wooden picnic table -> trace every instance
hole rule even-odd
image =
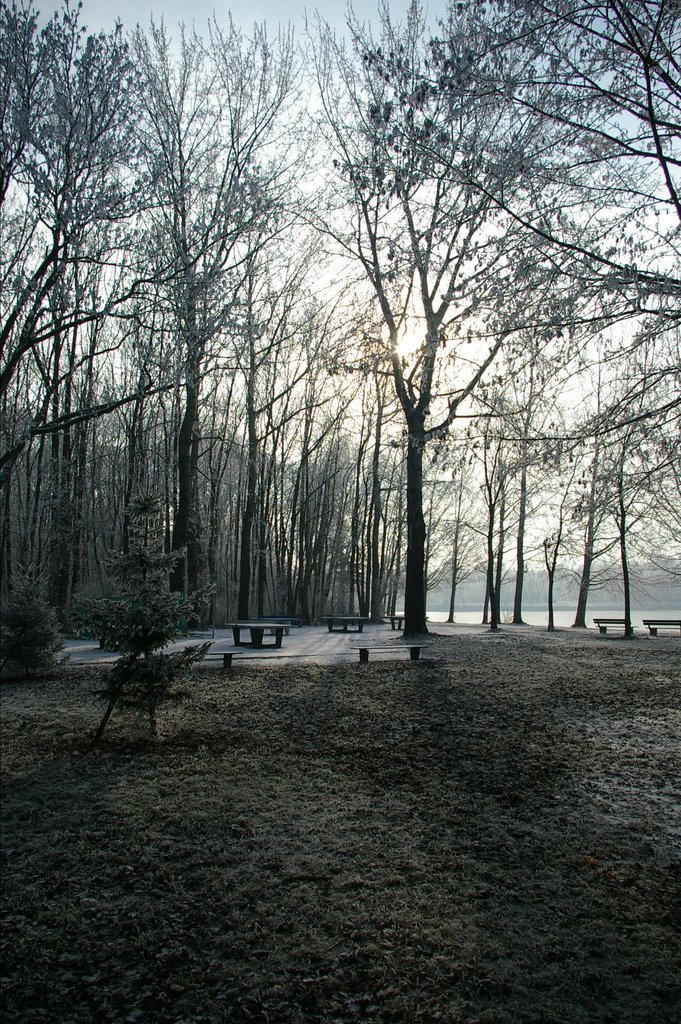
[[[362,633],[364,624],[369,622],[371,618],[357,615],[327,615],[326,619],[329,632],[336,631],[348,632],[349,626],[354,625],[357,627],[357,631]],[[339,624],[337,629],[335,624]]]
[[[234,646],[250,646],[254,648],[261,648],[267,646],[281,647],[284,633],[291,624],[286,622],[259,621],[239,621],[232,624]],[[264,643],[264,636],[266,631],[274,631],[274,643]],[[251,641],[241,641],[241,629],[249,629]]]

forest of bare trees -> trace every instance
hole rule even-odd
[[[401,12],[378,12],[373,33],[350,15],[344,40],[317,18],[304,39],[263,26],[249,33],[215,19],[206,33],[164,25],[90,33],[87,11],[66,6],[45,25],[31,3],[0,7],[0,587],[4,601],[21,582],[47,599],[70,630],[87,598],[116,596],[109,555],[127,549],[133,496],[152,493],[162,501],[165,551],[179,553],[170,583],[175,591],[203,593],[202,617],[217,624],[254,614],[285,613],[313,621],[332,609],[376,617],[404,607],[407,634],[426,631],[427,591],[447,587],[454,616],[457,588],[472,578],[484,579],[485,620],[497,628],[502,582],[514,580],[513,622],[522,623],[525,572],[545,572],[547,593],[563,578],[578,589],[574,625],[586,625],[589,593],[607,587],[629,623],[637,586],[681,583],[681,31],[678,4],[665,0],[512,0],[482,5],[451,4],[440,26],[428,27],[417,1]]]

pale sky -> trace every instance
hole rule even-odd
[[[272,34],[278,24],[292,25],[298,35],[303,31],[305,11],[310,18],[316,10],[339,32],[344,30],[346,5],[344,0],[239,0],[83,0],[82,22],[92,31],[111,28],[116,19],[120,19],[125,29],[132,29],[138,21],[143,27],[148,26],[152,14],[158,22],[162,15],[170,32],[182,21],[188,26],[193,23],[200,34],[215,13],[219,21],[230,11],[236,24],[247,31],[255,23],[266,21]],[[358,19],[375,22],[379,0],[354,0],[353,6]],[[429,0],[423,4],[431,21],[444,12],[447,0]],[[35,8],[48,17],[62,6],[60,0],[35,0]],[[391,11],[398,19],[406,10],[408,0],[388,4]]]

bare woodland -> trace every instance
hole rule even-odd
[[[589,593],[608,584],[630,620],[632,590],[642,580],[668,583],[678,578],[681,528],[679,279],[681,59],[678,6],[666,0],[512,2],[466,8],[453,3],[441,25],[428,29],[418,2],[399,14],[382,7],[373,33],[350,17],[345,40],[312,18],[306,38],[262,27],[249,34],[216,19],[203,34],[166,25],[91,34],[84,11],[66,7],[45,25],[30,5],[3,5],[0,14],[1,163],[0,168],[0,539],[3,600],[28,581],[73,629],[83,600],[116,595],[107,560],[129,544],[129,507],[135,493],[154,494],[162,501],[165,551],[175,553],[172,590],[205,593],[204,620],[284,611],[312,622],[329,609],[379,616],[403,605],[407,634],[426,631],[426,590],[448,585],[454,614],[457,585],[476,574],[486,580],[486,616],[494,629],[500,620],[499,589],[505,577],[515,578],[514,622],[522,622],[524,573],[529,565],[546,572],[547,585],[570,575],[580,586],[575,622],[584,626]]]
[[[87,8],[68,4],[47,22],[31,0],[0,5],[0,518],[2,837],[1,1003],[7,1024],[248,1024],[436,1024],[678,1024],[681,1014],[679,635],[632,635],[633,602],[681,582],[681,36],[678,0],[450,0],[443,20],[430,24],[420,4],[382,4],[370,28],[349,12],[343,39],[315,16],[302,36],[263,25],[247,32],[219,15],[202,31],[163,24],[90,32]],[[298,629],[309,648],[211,654],[209,639],[169,652],[196,614],[204,627],[260,615],[295,616],[312,626],[330,612],[371,618],[365,634],[393,653],[360,665],[349,636],[328,664],[319,655],[321,629]],[[557,594],[571,585],[575,627],[589,626],[596,592],[622,608],[625,637],[554,628]],[[427,634],[428,593],[446,594],[450,620],[475,581],[486,628],[456,624]],[[548,628],[497,629],[505,617],[520,626],[540,578]],[[420,660],[407,660],[382,617],[398,610]],[[65,635],[91,662],[55,663]]]

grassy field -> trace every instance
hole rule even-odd
[[[174,1022],[306,1022],[489,1022],[677,1024],[681,1018],[681,645],[676,637],[605,639],[582,633],[504,632],[434,639],[429,662],[218,670],[200,670],[186,703],[162,716],[163,736],[151,744],[131,718],[116,714],[98,749],[89,742],[102,711],[95,670],[67,670],[58,678],[2,684],[3,1022]]]

